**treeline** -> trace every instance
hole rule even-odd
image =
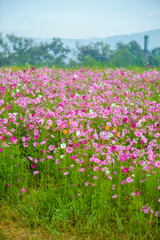
[[[91,43],[82,47],[77,41],[76,45],[76,49],[73,51],[67,47],[66,48],[60,38],[53,38],[51,43],[42,43],[36,44],[33,39],[25,38],[18,37],[13,34],[6,35],[7,41],[5,41],[0,33],[0,67],[5,66],[23,66],[27,65],[38,66],[42,66],[46,65],[50,67],[54,66],[61,67],[89,66],[98,66],[103,67],[107,66],[112,67],[130,67],[135,66],[144,67],[147,65],[154,67],[160,68],[160,47],[152,49],[153,50],[147,52],[147,58],[148,59],[144,60],[144,53],[140,46],[136,41],[132,41],[127,44],[121,43],[122,42],[117,43],[115,50],[111,50],[109,45],[102,42]]]

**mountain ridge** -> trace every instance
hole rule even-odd
[[[76,38],[76,39],[65,38],[61,38],[61,39],[65,46],[67,46],[72,49],[75,49],[76,45],[76,42],[79,42],[80,45],[87,45],[90,43],[94,43],[100,41],[101,41],[110,45],[111,49],[115,49],[116,47],[116,43],[120,42],[128,44],[129,42],[134,40],[138,42],[143,50],[144,46],[144,36],[147,35],[148,35],[149,39],[148,40],[148,49],[150,50],[156,47],[160,47],[160,29],[155,29],[157,30],[152,30],[143,32],[128,34],[117,35],[111,36],[104,38],[94,37],[86,39],[80,39]],[[53,38],[49,39],[34,38],[34,39],[37,43],[40,42],[51,42]]]

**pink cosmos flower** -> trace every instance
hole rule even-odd
[[[64,175],[68,175],[69,173],[70,172],[65,172]]]
[[[86,170],[83,168],[81,168],[80,171],[83,172]]]
[[[96,171],[100,170],[99,169],[98,165],[97,167],[96,165],[93,170]]]
[[[156,161],[154,165],[155,166],[159,168],[160,168],[160,161]]]
[[[72,153],[73,152],[73,148],[71,147],[67,147],[66,150],[67,153]]]
[[[38,135],[39,131],[40,130],[35,129],[34,131],[34,135]]]
[[[125,155],[122,155],[120,158],[121,163],[122,162],[125,162],[127,159]]]
[[[59,164],[59,159],[56,159],[55,163],[58,164]]]
[[[47,121],[48,125],[52,125],[52,120],[50,119],[48,120]]]
[[[112,198],[117,198],[117,195],[113,195],[115,196],[112,196]]]
[[[137,130],[138,131],[135,131],[134,135],[138,137],[141,137],[142,135],[142,133],[141,132]]]
[[[134,191],[132,194],[131,192],[131,196],[135,196],[135,195]]]
[[[34,142],[33,145],[35,148],[38,144],[38,142]]]
[[[21,191],[24,192],[27,190],[24,188],[22,188]]]
[[[16,141],[16,137],[14,136],[13,136],[10,138],[11,142],[15,142]]]
[[[39,136],[40,135],[36,135],[35,137],[34,135],[34,140],[37,140]]]
[[[97,179],[99,177],[95,176],[94,175],[93,179]]]
[[[34,171],[33,174],[34,175],[38,174],[40,172],[38,171]]]
[[[154,154],[150,154],[149,153],[148,158],[150,161],[154,161],[156,157]]]
[[[69,94],[70,99],[71,98],[74,98],[74,94]]]
[[[88,186],[89,184],[89,182],[87,182],[86,181],[85,186]]]
[[[0,152],[2,152],[2,148],[0,148]]]
[[[23,145],[24,147],[28,147],[28,143],[24,142]]]
[[[55,146],[51,145],[47,148],[51,151],[55,148],[53,147]]]
[[[127,177],[126,181],[129,183],[133,182],[135,180],[130,177]]]

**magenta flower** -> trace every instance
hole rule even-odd
[[[116,151],[116,146],[112,146],[111,149],[111,151]]]
[[[6,140],[6,137],[3,136],[1,140],[4,141]]]
[[[137,195],[141,195],[141,192],[139,191],[136,192]]]
[[[0,148],[0,152],[2,152],[2,148]]]
[[[22,188],[21,191],[24,192],[27,190],[24,188]]]
[[[131,125],[131,129],[133,130],[136,126],[136,123],[134,121]]]
[[[34,162],[31,166],[34,170],[37,166]]]
[[[74,98],[74,94],[69,94],[70,99],[71,98]]]
[[[122,122],[125,123],[127,122],[128,118],[126,118],[126,117],[122,119]]]
[[[13,141],[13,144],[16,140],[16,137],[14,136],[13,135],[10,139],[12,143]]]
[[[122,162],[125,162],[127,159],[125,155],[122,155],[120,158],[121,163]]]
[[[83,144],[87,144],[87,140],[83,140]]]
[[[35,135],[34,138],[34,140],[37,140],[39,136],[40,135]]]
[[[124,168],[121,170],[125,173],[128,173],[129,172],[128,168]]]

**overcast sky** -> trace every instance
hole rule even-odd
[[[114,35],[127,34],[151,30],[160,29],[160,0],[0,0],[0,33],[13,33],[18,36],[49,38],[57,37],[64,38],[85,38],[98,37],[103,38]]]

